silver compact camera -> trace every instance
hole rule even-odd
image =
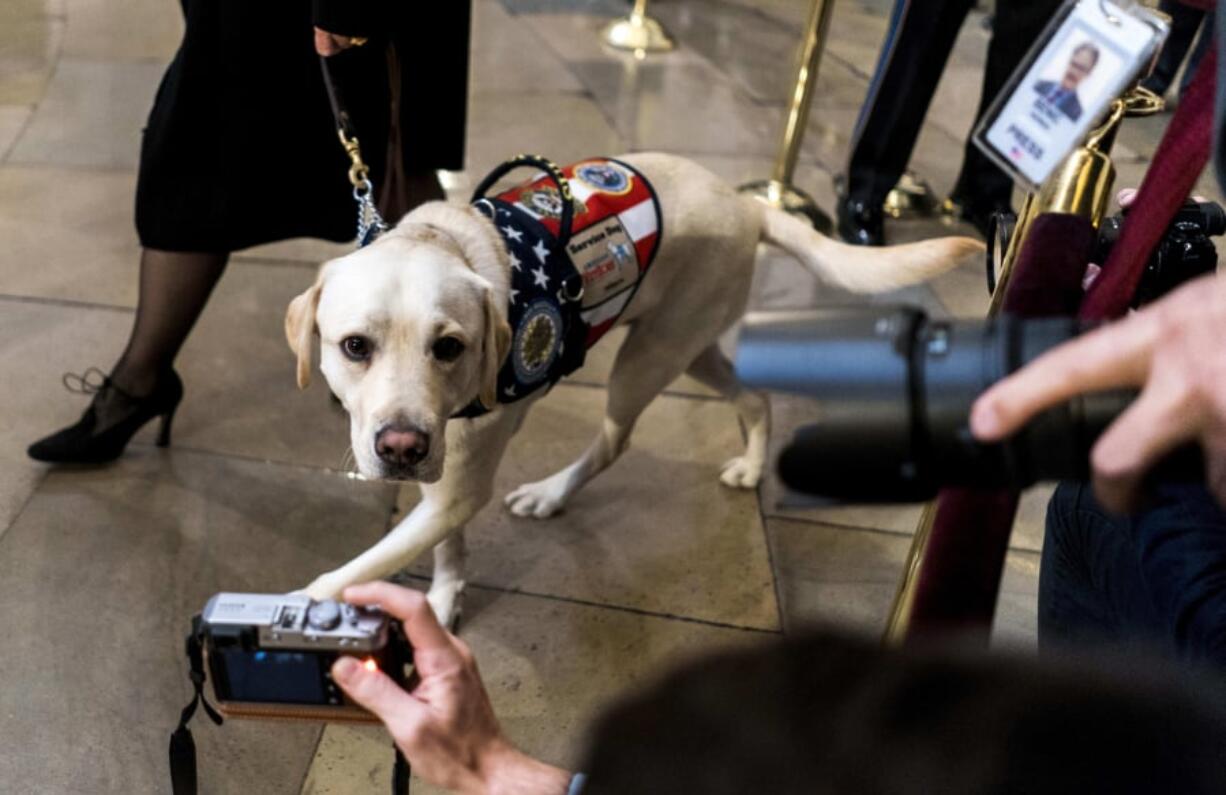
[[[219,707],[224,715],[238,717],[291,718],[333,721],[376,721],[371,714],[349,700],[331,678],[331,666],[342,654],[356,657],[368,668],[381,670],[403,685],[412,656],[399,624],[377,608],[361,607],[330,600],[317,601],[300,594],[279,595],[223,592],[212,597],[194,623],[193,632],[200,640]]]

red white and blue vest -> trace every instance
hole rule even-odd
[[[513,333],[512,349],[498,376],[498,402],[510,403],[551,385],[582,365],[587,351],[610,329],[629,304],[650,267],[660,242],[662,224],[658,199],[648,181],[633,166],[608,158],[592,158],[561,169],[542,159],[522,155],[494,171],[480,186],[472,204],[493,222],[505,241],[511,265],[508,317]],[[484,190],[512,167],[529,164],[545,170],[547,175],[488,198]],[[563,210],[569,198],[572,210],[570,235],[565,236]],[[475,416],[489,409],[475,402],[459,416]]]

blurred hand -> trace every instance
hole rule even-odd
[[[1220,503],[1226,506],[1226,274],[1202,276],[1124,319],[1097,329],[1050,351],[982,394],[971,411],[971,430],[982,441],[997,441],[1015,432],[1034,415],[1077,394],[1126,387],[1142,388],[1139,398],[1106,430],[1093,449],[1091,460],[1096,495],[1104,506],[1119,513],[1135,508],[1146,471],[1177,446],[1198,440],[1205,454],[1207,485]]]
[[[366,39],[345,36],[331,33],[315,27],[314,32],[315,50],[321,56],[328,57],[339,53],[354,46],[359,46],[365,43]]]
[[[442,628],[422,593],[382,582],[347,587],[342,595],[346,602],[358,605],[378,605],[387,613],[401,620],[412,651],[419,682],[407,692],[381,671],[367,671],[354,657],[340,657],[332,668],[333,678],[353,700],[380,718],[414,770],[424,781],[463,793],[519,793],[523,795],[565,795],[571,774],[533,759],[514,748],[502,733],[477,669],[473,655],[465,643]]]

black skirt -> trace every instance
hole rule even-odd
[[[394,123],[398,126],[397,147],[407,173],[463,167],[471,0],[420,3],[331,0],[310,0],[182,0],[187,29],[181,46],[162,80],[144,134],[136,199],[136,226],[142,245],[163,250],[224,252],[302,235],[342,242],[353,238],[355,209],[347,174],[349,162],[338,141],[313,38],[314,24],[338,34],[369,36],[369,42],[328,59],[330,71],[342,95],[376,185],[382,185],[389,157],[388,140]],[[393,105],[393,86],[399,81],[399,102]]]

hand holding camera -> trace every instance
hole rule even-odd
[[[378,605],[388,614],[400,620],[413,650],[415,673],[407,691],[380,670],[369,670],[352,658],[338,658],[331,671],[335,680],[350,698],[380,718],[419,776],[435,784],[462,793],[515,792],[524,795],[563,795],[569,786],[570,774],[529,757],[513,747],[503,734],[468,645],[441,627],[423,594],[381,581],[345,589],[344,599],[352,605]]]
[[[171,767],[176,792],[195,792],[195,747],[186,726],[203,694],[205,659],[220,709],[228,717],[299,719],[330,721],[382,721],[416,773],[429,782],[462,793],[514,792],[523,795],[562,795],[568,791],[571,774],[531,758],[516,749],[503,735],[469,647],[439,624],[424,594],[380,581],[345,589],[343,603],[295,595],[221,593],[214,596],[194,623],[188,646],[197,696],[185,711],[171,744]],[[206,699],[205,710],[215,716]],[[407,768],[402,779],[407,788]]]

